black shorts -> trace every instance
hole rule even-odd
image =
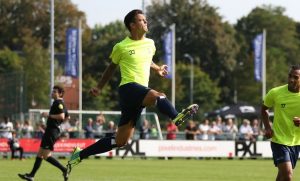
[[[271,143],[271,148],[273,153],[273,157],[274,165],[276,166],[281,163],[287,162],[291,162],[293,170],[295,167],[299,156],[300,146],[288,146],[272,142]]]
[[[40,146],[41,148],[53,151],[54,150],[54,146],[55,142],[59,139],[60,134],[60,130],[55,128],[51,129],[46,129],[46,130],[42,138],[41,144]]]
[[[142,103],[144,99],[147,94],[151,89],[149,88],[136,83],[128,83],[119,87],[119,93],[120,99],[119,101],[121,109],[121,116],[120,121],[118,125],[119,127],[126,124],[130,121],[133,121],[135,126],[140,116],[143,109]]]

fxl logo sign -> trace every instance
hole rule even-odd
[[[139,141],[140,140],[132,140],[128,142],[128,144],[123,147],[119,148],[116,149],[116,154],[117,156],[121,156],[122,155],[122,158],[126,157],[126,156],[131,154],[133,156],[145,156],[145,153],[144,152],[140,152]],[[122,151],[123,155],[121,154]]]
[[[257,153],[257,145],[255,141],[236,141],[235,144],[235,156],[240,157],[261,157],[262,155],[262,153]]]

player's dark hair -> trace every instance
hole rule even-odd
[[[62,98],[65,92],[63,87],[59,85],[55,85],[54,87],[53,85],[53,89],[59,90],[57,91],[59,92],[57,93],[62,94]]]
[[[130,24],[135,22],[135,19],[136,15],[140,14],[144,14],[142,10],[136,9],[135,9],[131,11],[125,16],[124,21],[124,23],[126,27],[129,31],[131,31],[130,26]]]
[[[300,64],[295,64],[297,65],[292,65],[291,68],[291,70],[300,70]]]

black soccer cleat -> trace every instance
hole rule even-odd
[[[30,174],[26,173],[24,174],[18,174],[19,177],[24,180],[30,181],[34,181],[34,176],[33,178]]]

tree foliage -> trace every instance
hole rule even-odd
[[[169,26],[174,23],[176,24],[176,56],[179,61],[184,61],[183,55],[187,53],[194,57],[196,66],[208,74],[213,81],[218,81],[218,86],[221,87],[222,93],[220,102],[232,102],[233,92],[232,73],[236,65],[235,57],[239,49],[239,47],[234,38],[235,32],[232,26],[226,23],[223,23],[215,8],[211,6],[204,0],[171,0],[170,3],[155,2],[147,10],[147,14],[150,24],[152,35],[158,44],[162,45],[162,35],[167,31]],[[161,46],[158,46],[160,50],[162,50]]]
[[[11,71],[22,70],[26,78],[24,85],[26,88],[26,94],[27,103],[26,107],[31,108],[34,104],[35,108],[48,108],[50,101],[50,92],[49,94],[50,86],[50,57],[48,51],[50,43],[50,0],[44,0],[35,1],[29,0],[12,0],[10,1],[0,1],[0,28],[0,34],[2,35],[0,38],[0,49],[9,52],[6,50],[17,52],[21,58],[18,58],[15,54],[10,54],[12,60],[9,60],[10,67],[3,65],[0,66],[3,71]],[[86,38],[90,31],[85,22],[85,17],[83,12],[77,10],[76,6],[72,4],[70,0],[60,0],[55,2],[55,52],[60,52],[65,50],[65,32],[68,27],[77,27],[79,18],[83,21],[82,26],[85,29],[83,37]],[[56,61],[56,74],[61,72]],[[89,40],[83,39],[84,44]],[[18,60],[22,58],[22,62]],[[5,61],[0,62],[5,63]]]
[[[292,19],[284,15],[285,10],[281,7],[265,6],[255,8],[247,16],[240,19],[235,28],[239,34],[238,39],[242,47],[238,57],[239,66],[236,72],[238,99],[256,104],[260,103],[262,99],[261,94],[261,83],[254,81],[253,53],[252,42],[255,36],[262,32],[264,28],[266,32],[266,67],[267,73],[266,78],[267,86],[267,90],[276,86],[287,83],[287,73],[290,65],[299,63],[300,54],[299,34],[296,29],[297,25]]]
[[[285,10],[281,7],[265,6],[255,8],[247,15],[239,20],[237,24],[233,26],[223,21],[216,8],[210,5],[204,0],[171,0],[169,1],[154,1],[147,8],[147,16],[150,32],[147,36],[155,40],[157,51],[153,61],[158,64],[163,64],[162,58],[163,54],[163,36],[172,24],[176,24],[176,106],[179,110],[189,104],[190,92],[190,63],[184,56],[187,52],[194,60],[194,102],[200,104],[202,113],[211,110],[224,104],[230,104],[236,101],[248,102],[254,104],[261,104],[261,82],[254,82],[252,40],[257,34],[261,33],[263,29],[267,29],[267,89],[286,83],[288,67],[299,62],[300,54],[300,23],[295,21],[284,14]],[[50,29],[50,0],[12,0],[8,1],[0,0],[0,7],[0,73],[4,73],[23,71],[26,78],[24,85],[27,91],[26,100],[28,108],[32,107],[31,102],[37,102],[36,108],[44,108],[49,106],[49,95],[50,63],[49,59]],[[111,61],[109,57],[114,45],[126,37],[128,32],[121,21],[116,21],[104,26],[97,25],[91,29],[86,24],[85,14],[78,9],[70,0],[56,0],[55,5],[55,52],[62,54],[65,50],[65,33],[68,27],[77,27],[79,19],[82,19],[83,77],[83,109],[118,110],[118,86],[120,79],[119,70],[102,91],[102,95],[96,98],[89,96],[89,89],[95,86],[107,66]],[[171,80],[165,79],[152,74],[150,78],[150,87],[161,92],[165,92],[170,100],[171,92]],[[63,73],[62,67],[56,61],[55,68],[56,75]]]

